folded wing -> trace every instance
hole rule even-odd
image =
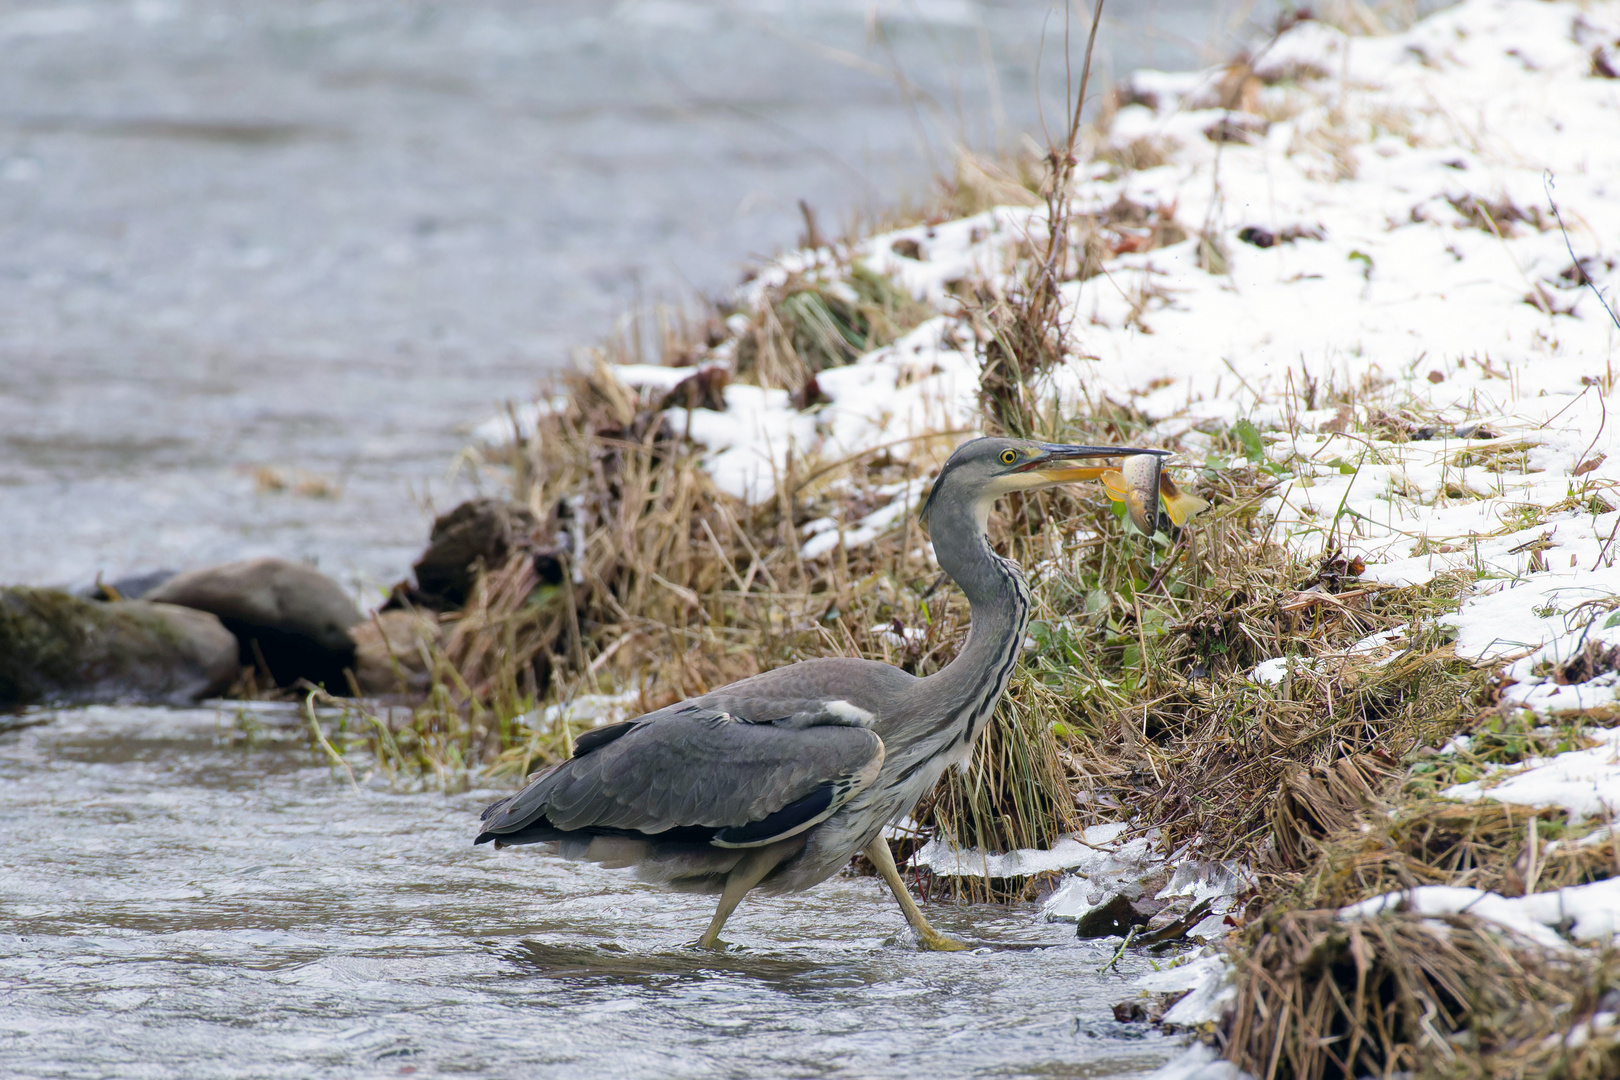
[[[875,778],[883,759],[883,743],[863,722],[863,713],[841,701],[776,702],[775,715],[738,716],[740,703],[725,702],[731,709],[700,699],[587,733],[577,741],[575,756],[541,773],[521,792],[486,809],[478,842],[529,843],[583,835],[679,836],[719,847],[754,847],[795,835],[829,816]]]

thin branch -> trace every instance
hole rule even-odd
[[[1586,273],[1574,251],[1567,231],[1552,192],[1555,182],[1551,169],[1544,171],[1544,188],[1566,244],[1566,248],[1572,260],[1572,269],[1593,292],[1618,329],[1620,329],[1620,318],[1596,286],[1590,274]]]

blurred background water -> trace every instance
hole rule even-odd
[[[990,151],[1040,127],[1039,102],[1057,127],[1065,104],[1062,7],[1018,0],[455,0],[111,0],[45,3],[0,0],[0,582],[48,584],[273,553],[311,561],[367,596],[405,573],[432,516],[472,489],[476,477],[454,463],[470,426],[520,397],[633,308],[721,293],[749,260],[797,240],[805,198],[831,233],[853,218],[924,198],[960,142]],[[1196,65],[1217,58],[1276,6],[1244,0],[1136,0],[1112,6],[1099,42],[1101,72]],[[1072,53],[1079,57],[1086,15],[1076,7]]]

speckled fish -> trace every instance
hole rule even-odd
[[[1152,534],[1168,519],[1169,524],[1179,527],[1208,507],[1206,501],[1179,488],[1167,472],[1159,468],[1159,459],[1169,454],[1159,451],[1138,451],[1127,457],[1119,468],[1087,466],[1064,470],[1065,480],[1100,480],[1111,500],[1124,504],[1134,525],[1144,534]]]

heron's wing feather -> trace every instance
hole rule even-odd
[[[842,701],[775,700],[746,702],[752,717],[721,709],[715,696],[683,703],[583,738],[576,756],[546,771],[508,801],[490,808],[483,832],[493,837],[523,829],[543,817],[557,830],[613,829],[655,834],[682,827],[706,827],[730,831],[719,843],[753,844],[756,824],[779,836],[769,823],[775,814],[790,833],[830,814],[875,778],[884,752],[880,738],[861,724],[871,716]]]

